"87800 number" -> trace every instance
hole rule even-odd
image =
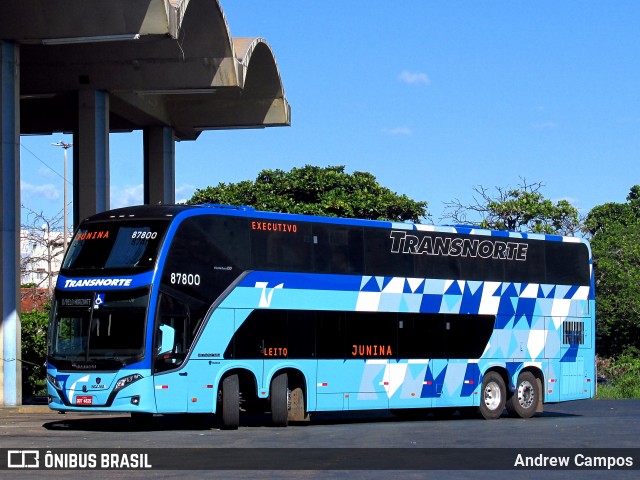
[[[170,276],[170,283],[173,285],[179,285],[200,286],[200,274],[190,274],[184,273],[172,272]]]

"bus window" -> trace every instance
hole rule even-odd
[[[363,270],[363,240],[362,229],[350,228],[330,225],[314,224],[313,229],[313,247],[314,271],[321,273],[361,273]]]
[[[396,355],[397,343],[396,322],[397,314],[385,312],[346,312],[346,332],[345,341],[347,350],[345,358],[392,358]]]
[[[70,245],[62,266],[62,270],[69,274],[69,270],[106,269],[114,270],[118,269],[120,274],[152,267],[155,263],[158,250],[169,222],[154,220],[143,223],[139,221],[128,221],[121,224],[110,222],[97,222],[84,225],[76,233]]]
[[[430,358],[434,359],[439,358],[445,358],[445,326],[441,315],[427,314],[400,314],[398,322],[398,358],[408,358],[423,359]]]
[[[312,255],[313,237],[310,224],[290,224],[270,222],[252,221],[251,242],[252,265],[257,269],[273,270],[277,269],[300,272],[301,271],[312,271]]]
[[[156,337],[156,348],[162,350],[158,352],[159,356],[156,360],[156,371],[162,371],[169,370],[180,366],[186,357],[187,352],[193,340],[190,312],[188,308],[184,303],[168,294],[162,293],[160,299],[158,309]],[[165,333],[173,332],[173,340],[172,345],[168,345],[165,337]]]

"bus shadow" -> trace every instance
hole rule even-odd
[[[175,414],[173,415],[156,415],[143,421],[126,416],[116,416],[118,415],[77,417],[64,415],[60,420],[44,423],[42,427],[48,430],[110,432],[168,431],[179,430],[203,431],[223,428],[218,416],[214,414]],[[309,422],[291,422],[290,426],[339,425],[374,423],[398,423],[422,421],[427,422],[453,422],[475,420],[483,420],[475,409],[462,409],[455,411],[440,411],[436,409],[431,411],[422,411],[402,410],[393,412],[381,411],[322,412],[313,414]],[[241,414],[240,419],[240,427],[271,427],[270,414],[266,414]],[[534,418],[564,418],[582,416],[577,414],[552,411],[534,415]],[[502,418],[509,421],[506,410]]]
[[[110,416],[70,417],[42,424],[44,428],[48,430],[110,432],[162,431],[169,430],[209,430],[219,423],[215,415],[179,415],[157,415],[143,421],[127,416]]]
[[[474,421],[485,421],[475,408],[466,408],[456,410],[444,411],[444,409],[434,409],[426,411],[401,410],[393,413],[387,412],[369,411],[318,413],[312,416],[310,424],[323,425],[356,424],[367,423],[381,423],[388,422],[399,423],[420,421],[425,422],[451,422]],[[543,412],[535,415],[531,420],[535,421],[536,418],[561,418],[578,417],[582,415],[560,412]],[[519,418],[511,418],[506,410],[500,418],[506,421],[513,420],[523,420]]]

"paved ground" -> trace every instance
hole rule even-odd
[[[439,453],[468,454],[469,462],[485,455],[497,455],[493,450],[476,450],[479,446],[496,450],[510,462],[515,452],[526,449],[573,449],[570,453],[611,452],[615,449],[632,448],[635,464],[640,463],[640,400],[615,401],[591,400],[545,406],[545,413],[528,420],[507,418],[491,421],[457,415],[445,420],[431,416],[418,419],[400,419],[386,412],[365,412],[316,414],[310,424],[282,429],[269,427],[268,416],[245,417],[239,431],[221,431],[216,417],[200,416],[188,419],[181,416],[154,417],[154,423],[141,429],[126,416],[109,414],[59,414],[42,407],[0,408],[0,449],[61,449],[127,449],[158,448],[167,459],[181,448],[205,449],[214,448],[232,448],[228,453],[234,462],[254,468],[254,463],[265,448],[281,448],[278,458],[284,463],[298,461],[301,453],[316,451],[326,455],[321,449],[373,449],[364,452],[380,458],[386,456],[400,471],[392,475],[397,478],[423,478],[427,472],[402,470],[406,452],[428,455],[430,449],[443,449]],[[75,478],[133,478],[146,475],[155,478],[202,478],[202,472],[187,470],[179,473],[156,469],[151,476],[149,472],[75,472]],[[597,471],[582,469],[578,471],[551,471],[537,472],[547,478],[567,478],[579,475],[583,478],[636,478],[638,471]],[[521,476],[527,472],[453,470],[439,473],[434,478],[487,478]],[[328,477],[340,478],[345,472],[331,471],[267,471],[260,474],[272,478]],[[349,476],[359,478],[387,478],[391,472],[350,471]],[[65,472],[20,472],[20,478],[59,477]],[[249,471],[218,471],[215,478],[245,478]],[[359,450],[344,450],[355,458],[363,452]],[[337,465],[344,465],[344,458],[333,458]],[[212,453],[208,450],[199,450],[204,455]],[[297,451],[301,448],[314,450]]]

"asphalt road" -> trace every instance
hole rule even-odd
[[[109,452],[113,449],[167,449],[154,457],[154,463],[167,464],[180,449],[226,448],[224,459],[244,468],[255,470],[266,448],[282,448],[270,468],[297,468],[301,458],[327,458],[328,464],[319,466],[312,461],[304,470],[263,470],[259,476],[273,478],[341,478],[346,475],[357,478],[463,478],[510,478],[516,475],[520,477],[571,478],[578,474],[583,478],[637,478],[640,461],[640,400],[613,401],[591,400],[545,405],[545,412],[527,420],[504,417],[494,422],[460,414],[444,419],[429,415],[414,419],[398,418],[387,412],[363,412],[316,414],[308,425],[270,428],[268,416],[241,417],[241,428],[236,431],[222,431],[215,416],[156,416],[150,425],[140,428],[127,416],[99,413],[85,414],[46,412],[41,408],[0,408],[0,449],[39,449],[42,455],[48,449],[69,449],[74,452]],[[497,469],[513,460],[520,451],[526,457],[550,453],[547,449],[572,456],[583,455],[580,471],[551,469],[542,471],[488,471],[481,466],[473,470],[468,465],[482,465],[483,458],[502,457],[501,462],[487,464]],[[76,471],[73,478],[202,478],[202,472],[189,469],[179,472],[154,467],[153,471]],[[595,470],[585,467],[583,459],[598,454],[617,455],[616,449],[636,449],[620,451],[624,458],[631,455],[635,471]],[[441,457],[452,456],[443,466],[427,467],[405,462],[416,451],[425,457],[435,452]],[[17,478],[68,477],[69,471],[11,471]],[[215,478],[236,478],[255,477],[255,471],[215,471]],[[196,456],[190,451],[189,468],[196,468],[203,456],[212,454],[212,450],[198,450]],[[347,454],[338,457],[324,454],[335,454],[338,448]],[[360,468],[358,459],[363,452],[367,454]],[[392,476],[389,470],[372,471],[378,468],[397,469]],[[431,468],[447,468],[436,471]]]

